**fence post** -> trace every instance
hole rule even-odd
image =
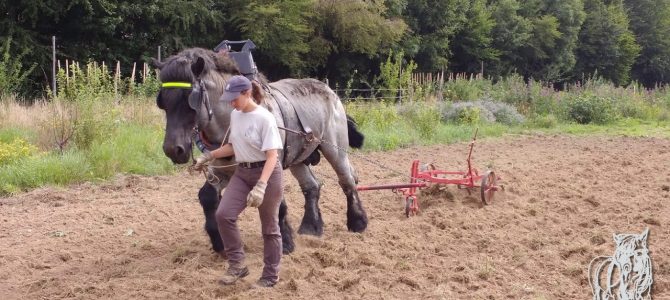
[[[444,68],[442,68],[441,71],[439,81],[439,96],[438,98],[440,101],[444,101],[443,93],[444,79]]]
[[[120,103],[118,95],[118,85],[120,78],[120,61],[117,61],[115,75],[114,80],[115,98],[117,106]]]
[[[56,85],[56,40],[55,36],[52,36],[52,90],[53,96],[55,99],[57,90]]]

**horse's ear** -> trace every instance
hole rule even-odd
[[[623,239],[624,238],[620,235],[619,235],[613,233],[613,238],[617,246],[621,244],[621,242]]]
[[[150,65],[151,65],[156,68],[161,69],[164,65],[165,64],[161,62],[154,58],[151,58],[150,61]]]
[[[649,228],[646,228],[640,236],[639,239],[641,241],[645,241],[645,243],[648,237],[649,232]]]
[[[204,68],[204,64],[205,64],[204,60],[202,57],[198,57],[196,61],[196,62],[191,65],[191,70],[195,78],[199,78]]]

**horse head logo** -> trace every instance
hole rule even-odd
[[[647,244],[647,239],[649,232],[648,228],[641,234],[614,234],[613,238],[616,244],[616,249],[613,256],[602,256],[594,258],[589,265],[589,280],[593,293],[593,300],[642,300],[651,299],[651,289],[653,281],[651,260]],[[601,279],[605,280],[604,285],[601,285]]]

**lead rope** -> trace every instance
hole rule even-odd
[[[351,157],[357,158],[391,172],[392,174],[397,175],[412,181],[412,177],[407,175],[404,173],[389,167],[381,163],[369,159],[363,156],[344,148],[329,142],[326,140],[315,137],[304,132],[278,126],[278,129],[284,130],[284,131],[299,135],[303,137],[309,142],[313,141],[313,139],[316,139],[320,145],[327,145],[346,153]],[[220,178],[208,170],[209,168],[216,169],[232,167],[236,166],[238,164],[236,163],[227,165],[215,166],[207,165],[201,171],[208,182],[213,185],[220,183]],[[337,182],[340,180],[318,171],[312,170],[314,172],[324,177]],[[193,157],[193,152],[191,155],[193,164],[189,168],[189,172],[194,172],[193,167],[195,164],[195,160]],[[229,126],[223,140],[225,142],[230,132],[230,128]]]
[[[214,174],[210,169],[219,169],[233,167],[239,164],[235,163],[226,165],[214,166],[208,163],[206,163],[200,172],[202,173],[208,183],[212,185],[218,185],[221,181],[219,177]],[[188,167],[189,173],[191,174],[197,171],[194,168],[196,162],[193,155],[193,148],[192,146],[191,157],[192,161],[192,165]],[[224,144],[227,139],[230,132],[230,126],[229,126],[224,136],[223,140]],[[194,143],[192,137],[192,144]]]

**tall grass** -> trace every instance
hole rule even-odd
[[[45,185],[61,185],[88,180],[104,180],[118,173],[126,173],[151,175],[171,173],[176,169],[163,154],[161,148],[163,136],[163,113],[156,107],[154,99],[143,95],[154,91],[155,79],[147,78],[148,85],[133,85],[134,90],[124,89],[123,95],[114,90],[113,79],[105,67],[89,64],[84,71],[72,64],[67,75],[62,69],[58,76],[59,92],[57,97],[33,101],[33,105],[25,106],[13,96],[0,97],[0,194],[12,193]]]

